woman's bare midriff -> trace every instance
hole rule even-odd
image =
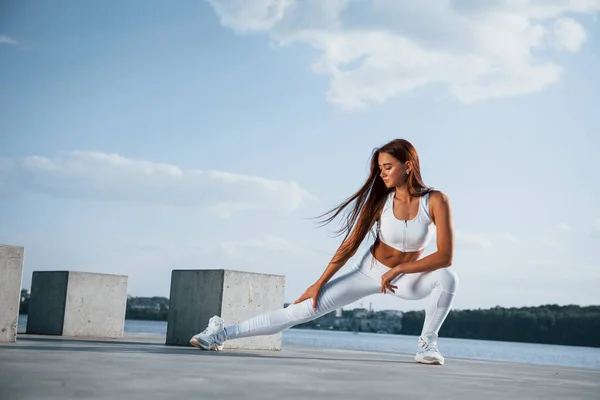
[[[390,268],[392,268],[402,263],[413,262],[419,259],[423,251],[411,252],[402,252],[380,241],[376,242],[371,251],[376,260],[377,260],[382,264]]]

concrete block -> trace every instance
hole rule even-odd
[[[195,334],[205,329],[210,318],[215,315],[221,316],[227,325],[239,322],[263,313],[284,307],[285,276],[216,269],[218,270],[173,270],[171,278],[170,301],[167,330],[166,344],[189,346],[189,340]],[[281,350],[281,332],[274,335],[235,339],[225,342],[224,349]]]
[[[57,335],[79,337],[115,338],[123,336],[127,297],[128,276],[69,271],[37,271],[33,273],[26,333],[32,334]]]
[[[18,246],[0,245],[0,343],[7,343],[16,342],[21,291],[24,254],[24,248]]]

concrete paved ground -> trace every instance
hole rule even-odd
[[[91,340],[19,334],[17,344],[0,344],[0,400],[48,399],[226,399],[277,400],[353,399],[370,400],[390,398],[401,399],[509,399],[600,399],[600,371],[549,366],[447,359],[445,366],[430,366],[413,363],[412,356],[359,351],[287,346],[281,351],[250,351],[228,350],[221,352],[204,352],[191,347],[164,346],[164,338],[153,336],[131,336],[118,340]]]

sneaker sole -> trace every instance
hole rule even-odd
[[[205,346],[197,340],[194,338],[190,339],[190,344],[195,347],[201,349],[209,351],[219,351],[223,349],[223,346],[215,345],[211,347],[209,346]]]
[[[421,363],[429,365],[444,365],[444,361],[428,361],[421,359],[415,359],[415,362],[420,363]]]

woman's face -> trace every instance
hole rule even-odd
[[[408,165],[401,162],[390,154],[381,152],[378,157],[378,163],[380,171],[380,176],[388,188],[401,186],[406,183],[407,177],[407,169]]]

